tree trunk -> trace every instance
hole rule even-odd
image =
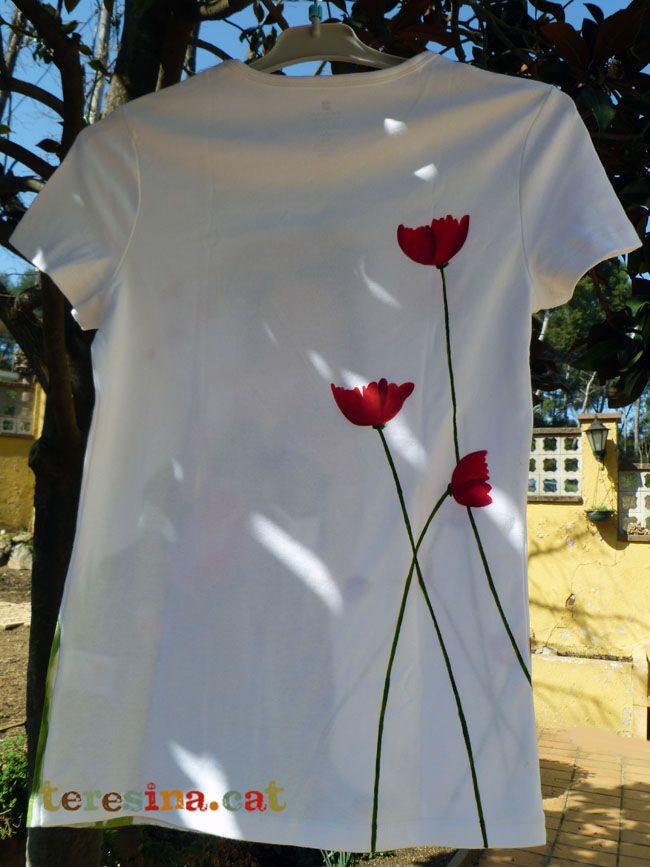
[[[110,47],[111,27],[113,15],[114,0],[103,0],[101,8],[96,44],[95,58],[107,68],[110,66],[109,51]],[[104,75],[96,72],[89,105],[88,115],[90,124],[96,122],[100,117],[105,88]]]
[[[34,777],[37,745],[42,713],[49,656],[75,532],[84,448],[70,460],[64,460],[54,417],[53,403],[48,397],[46,401],[43,432],[30,450],[29,464],[35,475],[35,520],[33,546],[32,589],[32,622],[30,633],[27,679],[27,712],[28,774],[31,782]],[[26,867],[99,867],[103,834],[99,829],[35,828],[28,831]]]
[[[596,376],[596,372],[594,371],[588,381],[585,388],[584,397],[582,405],[580,412],[584,414],[587,410],[588,401],[591,387]]]
[[[545,310],[542,324],[540,332],[538,339],[539,341],[543,341],[545,336],[550,316],[550,310]]]

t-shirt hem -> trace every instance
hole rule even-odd
[[[98,822],[93,814],[81,821],[80,817],[35,811],[30,827],[44,827],[63,826],[72,828],[97,827],[106,828],[130,825],[150,825],[198,833],[205,833],[233,840],[361,853],[370,853],[370,825],[365,839],[360,835],[358,823],[352,825],[316,820],[298,822],[284,821],[276,814],[255,817],[255,828],[245,821],[235,828],[233,821],[212,824],[197,822],[190,826],[180,821],[166,821],[137,813]],[[452,822],[445,819],[424,819],[402,822],[379,822],[375,850],[381,851],[424,846],[433,846],[480,849],[485,848],[477,819]],[[486,823],[488,848],[531,848],[547,844],[544,812],[534,820]]]

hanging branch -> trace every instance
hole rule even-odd
[[[0,93],[4,99],[0,103],[2,110],[0,110],[0,117],[4,117],[4,103],[8,94],[12,92],[21,94],[37,101],[59,115],[63,117],[64,109],[64,102],[53,94],[34,84],[6,74],[0,74]]]

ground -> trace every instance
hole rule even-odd
[[[30,570],[11,570],[0,566],[0,739],[25,731],[25,688],[29,634],[29,621],[28,608],[30,596]],[[369,862],[361,862],[381,867],[440,867],[448,863],[456,850],[438,847],[420,847],[397,850],[394,854],[378,857]],[[22,620],[27,620],[21,625],[16,625]]]
[[[18,602],[28,606],[29,600],[30,574],[29,570],[12,570],[0,567],[0,738],[18,734],[24,730],[25,716],[25,688],[29,633],[29,624],[2,629],[3,624],[24,619],[18,615],[21,610],[15,607]]]

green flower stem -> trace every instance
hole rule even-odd
[[[491,592],[519,663],[532,689],[532,678],[523,659],[507,621],[494,584],[476,525],[469,505],[467,511]],[[441,272],[444,312],[447,357],[450,382],[450,387],[453,410],[453,432],[456,460],[457,464],[460,459],[456,415],[456,401],[451,354],[450,339],[449,316],[444,265],[439,267],[440,274]]]
[[[454,381],[451,356],[449,314],[444,266],[440,266],[439,269],[441,275],[442,283],[445,330],[447,358],[450,382],[450,386],[453,414],[453,432],[456,461],[458,463],[460,459],[456,415],[457,417],[457,410]]]
[[[527,667],[517,646],[515,639],[509,626],[498,596],[497,591],[492,579],[487,560],[479,535],[471,509],[468,505],[467,511],[477,544],[491,591],[502,620],[520,665],[532,689],[532,679]]]
[[[417,556],[417,552],[401,486],[393,460],[382,430],[383,426],[373,426],[378,430],[394,479],[407,531],[413,552],[413,560],[406,583],[399,614],[385,684],[379,723],[373,803],[371,842],[371,852],[375,851],[377,828],[378,791],[381,744],[384,717],[390,679],[390,672],[395,654],[395,650],[413,570],[415,566],[421,588],[424,583]],[[429,608],[440,645],[456,703],[469,760],[484,846],[488,845],[469,734],[459,693],[454,679],[448,654],[445,647],[443,638],[433,611],[429,603]],[[418,541],[418,546],[422,540],[426,527],[449,492],[449,487],[436,505]]]
[[[412,561],[406,581],[393,639],[386,675],[379,721],[376,760],[372,820],[373,833],[372,842],[372,851],[374,852],[376,837],[378,793],[381,753],[381,746],[385,713],[390,683],[390,678],[400,630],[415,563],[415,557]],[[415,547],[416,554],[432,519],[451,490],[447,489],[435,506],[428,519]]]

